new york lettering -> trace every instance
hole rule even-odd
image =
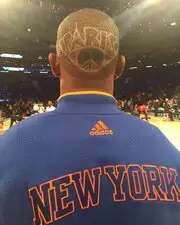
[[[100,203],[104,203],[101,197],[101,184],[105,178],[108,182],[108,190],[110,190],[109,194],[112,195],[112,202],[120,204],[126,201],[149,201],[180,202],[180,188],[177,181],[178,177],[176,169],[161,166],[147,165],[140,165],[135,164],[131,165],[114,165],[83,170],[54,179],[29,189],[29,198],[31,202],[33,215],[33,221],[34,225],[50,224],[74,213],[78,210],[85,210],[94,207],[98,207]],[[107,189],[103,186],[103,190]],[[74,195],[71,195],[73,191]]]

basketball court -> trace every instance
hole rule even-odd
[[[151,123],[159,128],[166,136],[179,151],[180,151],[180,121],[171,122],[161,118],[152,118],[151,121]]]
[[[158,127],[166,136],[179,151],[180,151],[180,121],[171,122],[161,117],[152,117],[150,121],[150,123]],[[10,120],[7,120],[4,124],[4,131],[7,130],[10,124]],[[1,135],[1,131],[0,133]]]

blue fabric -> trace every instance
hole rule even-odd
[[[180,153],[175,148],[157,128],[135,117],[126,114],[116,109],[115,100],[110,97],[99,95],[76,95],[63,97],[59,102],[57,109],[52,112],[34,116],[16,125],[0,138],[0,225],[56,224],[61,225],[111,225],[115,224],[122,225],[180,225]],[[112,130],[113,134],[90,135],[91,131],[99,121],[102,121],[108,129]],[[113,184],[112,179],[117,179],[116,188]],[[118,178],[122,172],[121,183]]]

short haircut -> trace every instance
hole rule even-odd
[[[119,31],[117,27],[111,18],[106,14],[98,10],[94,9],[82,9],[71,14],[65,18],[58,28],[56,48],[57,50],[57,54],[60,58],[61,63],[66,72],[70,75],[87,79],[100,79],[106,77],[112,73],[115,69],[118,57],[119,47]]]

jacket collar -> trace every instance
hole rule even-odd
[[[63,113],[79,113],[104,114],[119,113],[119,110],[117,110],[116,105],[116,101],[114,97],[108,93],[95,91],[83,91],[79,92],[73,92],[62,95],[58,100],[58,104],[57,111],[59,111]]]

